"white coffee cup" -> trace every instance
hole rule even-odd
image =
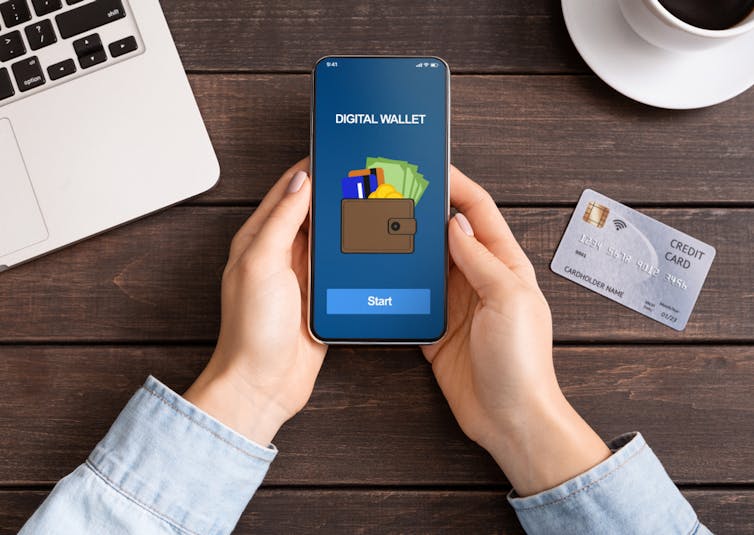
[[[754,12],[733,27],[722,30],[710,30],[690,25],[672,14],[657,0],[619,0],[619,4],[624,17],[637,34],[650,43],[662,48],[678,51],[696,51],[703,50],[726,43],[754,30]]]

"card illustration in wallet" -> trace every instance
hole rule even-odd
[[[356,199],[367,199],[371,193],[376,190],[380,183],[376,174],[372,174],[368,172],[364,175],[350,175],[343,178],[341,183],[342,187],[343,198]]]
[[[416,232],[416,221],[414,217],[414,201],[408,197],[398,199],[342,199],[341,204],[341,252],[346,253],[414,253],[414,236]]]
[[[370,169],[363,169],[353,170],[349,171],[348,176],[351,177],[363,176],[374,175],[376,176],[378,185],[383,184],[385,180],[384,175],[384,170],[381,168],[372,168]]]

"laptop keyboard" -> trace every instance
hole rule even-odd
[[[144,48],[133,17],[126,0],[0,0],[0,107],[28,96],[134,57],[143,52]]]

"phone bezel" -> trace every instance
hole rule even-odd
[[[308,261],[307,325],[310,336],[322,344],[365,345],[419,345],[432,344],[441,340],[447,334],[448,315],[447,308],[449,264],[449,253],[447,244],[450,209],[450,145],[451,109],[450,92],[451,74],[449,64],[443,59],[436,56],[414,56],[388,55],[384,56],[366,55],[330,55],[319,58],[315,63],[311,72],[310,137],[310,167],[309,172],[312,183],[312,198],[310,202],[308,242],[309,262]],[[314,175],[315,151],[315,136],[314,138],[316,99],[316,74],[318,65],[323,61],[340,58],[357,59],[428,59],[440,61],[445,67],[446,78],[445,83],[446,116],[445,157],[445,219],[444,232],[445,248],[444,271],[444,320],[442,332],[437,337],[428,339],[424,338],[400,339],[385,338],[375,339],[350,338],[342,339],[332,339],[320,337],[315,331],[313,324],[314,317],[312,296],[314,287],[313,258],[312,254],[314,234],[314,190],[316,177]]]

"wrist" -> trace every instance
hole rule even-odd
[[[184,394],[184,398],[211,416],[253,442],[265,447],[270,444],[280,428],[288,417],[275,401],[242,383],[231,370],[220,371],[213,369],[211,362]]]
[[[575,410],[557,388],[557,391],[532,399],[516,416],[508,418],[506,422],[498,427],[499,431],[486,448],[497,462],[519,495],[527,496],[555,487],[572,478],[587,471],[609,457],[611,453],[607,446]]]

